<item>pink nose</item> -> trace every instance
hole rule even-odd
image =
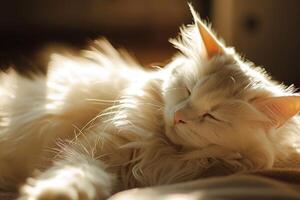
[[[181,113],[177,111],[174,113],[174,125],[181,123],[185,124],[187,122],[185,121],[184,120]]]

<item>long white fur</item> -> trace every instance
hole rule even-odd
[[[266,129],[264,124],[269,120],[251,104],[251,100],[262,97],[292,94],[293,90],[271,81],[261,70],[244,61],[232,49],[226,48],[226,53],[208,60],[201,56],[203,49],[200,36],[194,24],[181,29],[181,37],[173,42],[181,52],[163,69],[155,71],[146,71],[127,56],[118,52],[105,40],[98,41],[91,50],[83,52],[81,56],[77,56],[53,54],[47,76],[34,76],[31,80],[12,71],[0,74],[0,188],[11,189],[24,183],[27,177],[31,177],[22,188],[20,199],[54,199],[61,197],[68,199],[101,199],[119,190],[133,187],[165,184],[190,180],[204,176],[205,171],[217,164],[224,164],[232,168],[234,172],[269,168],[278,166],[285,167],[292,165],[298,150],[300,123],[298,117],[294,117],[279,129]],[[180,111],[184,113],[190,123],[173,125],[174,112]],[[218,120],[200,117],[207,112],[212,113]],[[33,171],[39,169],[39,174]],[[187,90],[191,91],[190,97]]]

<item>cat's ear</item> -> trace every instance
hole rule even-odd
[[[278,128],[284,124],[287,120],[296,115],[300,112],[300,98],[299,94],[294,96],[290,96],[270,97],[266,98],[258,99],[253,102],[256,108],[263,113],[269,118],[271,122],[271,126]]]
[[[199,16],[195,11],[191,5],[190,3],[189,5],[190,9],[194,19],[196,25],[203,43],[204,48],[205,46],[206,54],[207,58],[210,58],[216,55],[220,55],[224,54],[225,51],[223,46],[222,45],[207,26],[202,22]]]

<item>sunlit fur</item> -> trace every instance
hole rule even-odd
[[[165,184],[201,178],[209,168],[221,163],[231,168],[233,172],[262,169],[274,167],[291,167],[297,165],[300,124],[298,117],[293,117],[279,129],[265,126],[269,119],[252,105],[252,100],[263,97],[293,94],[292,90],[269,80],[262,69],[254,68],[250,62],[245,62],[230,48],[225,48],[225,54],[208,59],[202,54],[204,50],[199,33],[194,25],[182,28],[180,37],[172,42],[180,51],[167,66],[161,69],[145,70],[129,58],[126,54],[117,52],[107,41],[101,40],[92,45],[91,50],[82,52],[79,56],[53,54],[47,76],[33,75],[31,80],[12,71],[0,75],[0,188],[13,189],[24,183],[26,178],[30,177],[22,188],[20,198],[29,200],[62,198],[71,200],[80,199],[102,199],[114,192],[131,187]],[[180,111],[187,122],[174,125],[174,111]]]

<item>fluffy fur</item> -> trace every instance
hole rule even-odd
[[[172,41],[180,51],[165,68],[149,71],[145,70],[126,55],[117,51],[105,40],[100,40],[93,45],[91,50],[82,52],[81,56],[52,55],[47,76],[35,75],[31,80],[11,71],[0,75],[0,187],[4,189],[15,189],[22,184],[20,199],[28,200],[57,199],[103,199],[115,192],[128,188],[173,183],[194,179],[204,176],[206,171],[219,164],[227,166],[234,172],[279,167],[288,167],[297,166],[300,126],[299,117],[295,116],[291,118],[280,128],[265,126],[271,120],[253,105],[253,100],[266,97],[293,95],[293,90],[270,80],[261,69],[253,67],[252,63],[244,62],[232,49],[224,47],[224,53],[208,58],[203,55],[205,48],[196,24],[181,28],[181,37]],[[181,123],[174,123],[174,114],[180,111],[182,116]]]

